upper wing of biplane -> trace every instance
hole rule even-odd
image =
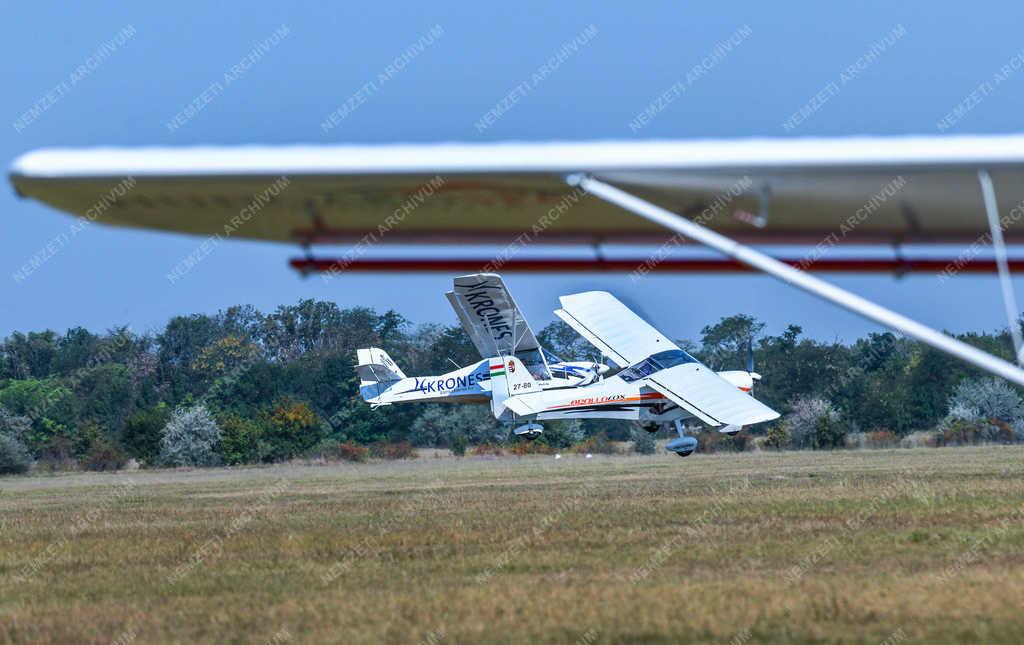
[[[616,375],[628,382],[641,381],[709,425],[745,425],[776,419],[779,414],[718,376],[715,372],[681,349],[608,292],[592,291],[560,297],[562,308],[554,313],[621,366],[629,365]]]
[[[454,281],[453,290],[446,294],[462,325],[483,358],[512,355],[522,352],[537,352],[539,345],[535,336],[500,276],[491,272],[457,277]]]

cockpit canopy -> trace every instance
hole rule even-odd
[[[650,376],[659,371],[685,363],[698,363],[699,361],[681,349],[674,349],[656,353],[621,371],[618,375],[626,382],[632,382]]]

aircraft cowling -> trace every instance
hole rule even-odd
[[[754,373],[741,370],[728,371],[718,372],[719,376],[743,391],[748,392],[752,389],[755,380]]]

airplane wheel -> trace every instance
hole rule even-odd
[[[692,454],[693,451],[687,451],[685,452],[677,452],[676,454],[680,457],[686,457]]]
[[[643,429],[647,431],[648,433],[653,434],[659,431],[660,425],[656,423],[648,423],[643,426]]]

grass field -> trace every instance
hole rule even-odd
[[[721,642],[1024,642],[1024,450],[1018,447],[882,451],[634,457],[487,459],[424,458],[409,462],[0,478],[0,642],[164,642],[169,641],[296,642]]]

